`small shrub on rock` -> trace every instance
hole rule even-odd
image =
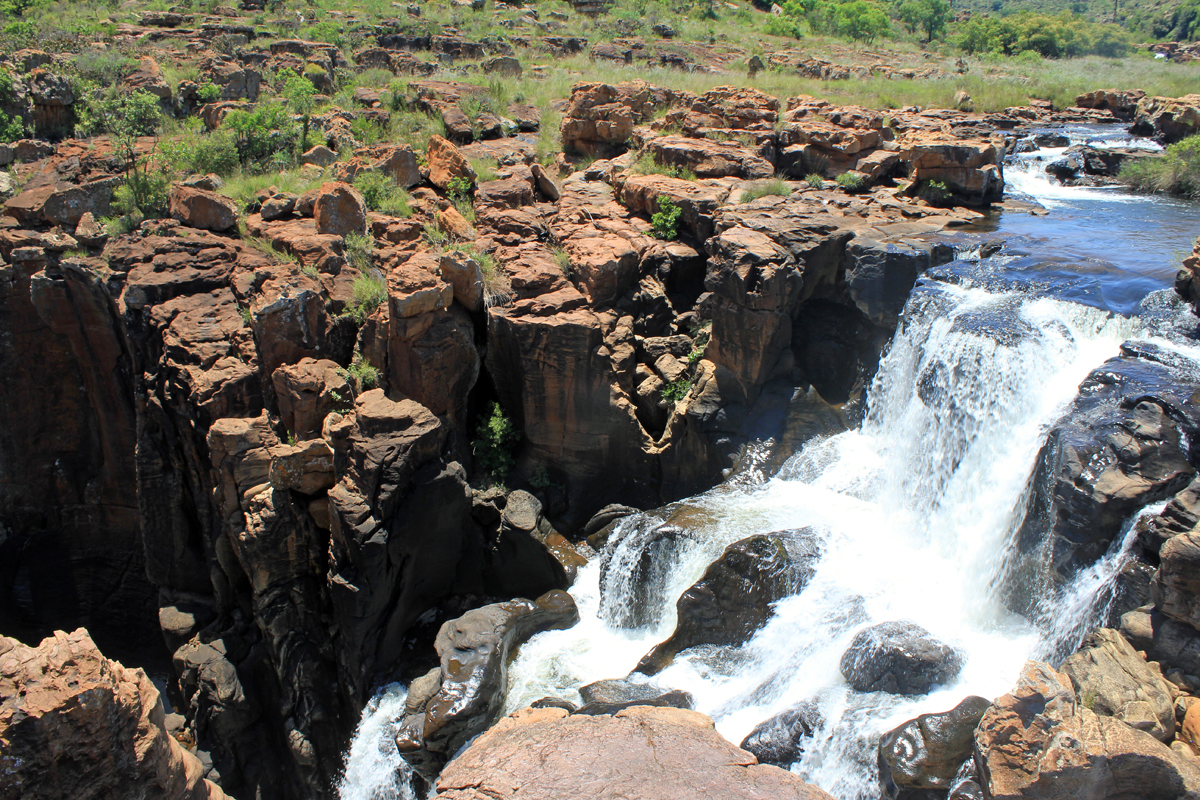
[[[1159,158],[1128,159],[1121,167],[1118,177],[1137,191],[1152,193],[1161,192],[1200,200],[1200,134],[1168,146],[1163,156]]]
[[[836,180],[837,184],[850,194],[861,192],[865,189],[865,182],[861,176],[850,172],[846,172],[837,176]]]
[[[363,197],[364,201],[370,210],[396,217],[410,217],[413,212],[410,204],[411,198],[409,194],[385,173],[373,171],[364,171],[357,174],[353,184]]]
[[[516,464],[516,450],[520,440],[520,432],[498,403],[492,402],[477,429],[477,438],[472,441],[472,449],[479,467],[496,480],[503,480]]]
[[[668,241],[677,239],[679,231],[679,220],[682,210],[672,199],[664,195],[658,195],[657,202],[659,210],[651,216],[651,221],[654,237]]]
[[[791,191],[786,182],[780,179],[772,179],[756,183],[742,193],[741,203],[748,203],[760,198],[768,196],[776,196],[787,197],[791,196]]]
[[[360,326],[387,298],[387,288],[383,279],[365,273],[356,278],[352,286],[353,298],[346,313]]]
[[[809,174],[805,177],[805,181],[811,189],[824,189],[825,181],[822,175],[814,172]]]
[[[918,194],[921,198],[931,205],[940,207],[948,204],[952,198],[952,192],[944,181],[930,180],[925,182],[921,187]]]

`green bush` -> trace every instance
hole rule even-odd
[[[352,363],[343,371],[343,377],[351,383],[356,394],[373,388],[378,382],[378,370],[369,363],[363,360],[361,354],[355,354]]]
[[[836,181],[839,186],[849,193],[856,193],[862,191],[865,187],[865,182],[861,175],[850,172],[846,172],[837,176]]]
[[[372,268],[372,256],[375,245],[374,239],[371,235],[354,232],[348,232],[343,239],[345,253],[350,264],[361,272],[366,273]],[[358,282],[355,286],[355,298],[358,299]]]
[[[0,109],[0,143],[7,143],[24,138],[25,134],[24,121],[18,116],[10,115]],[[0,106],[15,104],[16,100],[13,79],[10,73],[6,70],[0,69]]]
[[[669,402],[673,403],[681,401],[688,395],[691,390],[693,383],[692,379],[684,377],[669,383],[665,384],[661,392],[663,399]]]
[[[990,53],[1012,56],[1028,52],[1047,58],[1075,57],[1089,55],[1120,57],[1128,54],[1131,48],[1131,40],[1128,33],[1116,25],[1104,23],[1091,23],[1065,13],[1055,16],[1027,13],[1008,16],[975,17],[960,26],[956,43],[966,53],[978,55]]]
[[[693,171],[685,167],[663,164],[657,161],[649,152],[641,154],[631,168],[633,172],[640,174],[660,174],[679,179],[694,181],[698,178]]]
[[[1121,167],[1119,178],[1137,191],[1149,193],[1165,193],[1200,200],[1200,134],[1168,146],[1162,157],[1146,157],[1127,160]]]
[[[479,467],[494,479],[502,481],[516,464],[516,452],[521,436],[515,425],[498,403],[492,402],[477,428],[477,438],[472,441],[472,449]]]
[[[300,130],[284,105],[276,103],[260,103],[252,110],[236,109],[231,111],[224,117],[221,128],[232,132],[241,165],[262,168],[280,168],[291,164],[294,151],[300,137]]]
[[[363,325],[368,317],[387,299],[387,288],[383,279],[364,273],[354,280],[352,287],[353,298],[346,313],[359,326]]]
[[[803,38],[803,26],[799,21],[791,17],[784,15],[776,16],[772,15],[767,21],[764,27],[764,32],[769,35],[796,39],[798,40]]]
[[[657,199],[658,211],[651,215],[651,224],[654,237],[669,241],[677,238],[679,231],[679,219],[683,210],[667,195],[659,195]]]
[[[76,125],[76,134],[84,137],[108,133],[116,137],[135,138],[156,134],[163,121],[163,115],[156,96],[144,91],[130,93],[118,93],[112,98],[92,103],[79,103],[79,120]]]
[[[221,92],[220,87],[210,81],[207,81],[198,87],[197,95],[202,104],[207,104],[216,102],[220,97]]]
[[[931,205],[936,206],[943,206],[949,203],[953,194],[945,182],[934,180],[929,180],[924,182],[917,195]]]
[[[411,198],[407,191],[402,188],[387,174],[375,171],[361,171],[355,176],[353,184],[363,197],[366,204],[370,210],[396,217],[410,217],[413,212],[410,204]]]
[[[194,132],[170,141],[163,142],[160,147],[165,159],[174,169],[187,174],[203,174],[214,173],[223,177],[232,175],[241,165],[236,141],[231,131],[218,129],[209,133]]]
[[[809,187],[815,189],[823,189],[825,184],[823,176],[817,173],[810,173],[804,178]]]

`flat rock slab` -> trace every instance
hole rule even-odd
[[[771,799],[831,800],[831,796],[778,767],[759,764],[754,756],[722,738],[707,715],[676,708],[631,707],[610,716],[570,715],[561,708],[526,709],[511,715],[486,732],[445,768],[437,782],[438,798],[449,800],[492,800],[511,797],[523,800],[688,800]]]

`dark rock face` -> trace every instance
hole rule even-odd
[[[819,727],[822,721],[819,711],[814,703],[805,702],[796,705],[757,725],[741,742],[740,747],[755,755],[761,763],[775,765],[786,768],[799,759],[804,751],[807,741]]]
[[[801,591],[811,578],[820,553],[815,537],[794,530],[753,536],[728,546],[719,558],[710,565],[701,580],[684,592],[676,603],[678,615],[677,627],[671,637],[654,648],[638,665],[637,671],[653,675],[665,668],[679,651],[701,644],[733,645],[742,644],[767,622],[772,614],[771,604],[781,598]]]
[[[403,756],[421,773],[432,779],[446,762],[465,743],[501,718],[507,686],[507,663],[516,647],[535,633],[545,630],[569,628],[578,622],[579,614],[569,594],[554,590],[534,601],[519,599],[478,608],[442,626],[434,643],[440,659],[440,670],[423,681],[421,690],[409,694],[408,709],[397,743]]]
[[[1052,581],[1064,580],[1099,559],[1107,550],[1129,516],[1145,504],[1166,498],[1189,485],[1195,474],[1187,443],[1200,419],[1200,410],[1192,399],[1197,386],[1171,354],[1151,345],[1125,344],[1121,354],[1092,372],[1081,385],[1077,399],[1052,429],[1040,455],[1032,486],[1032,494],[1021,532],[1021,548],[1030,555],[1048,546]]]
[[[972,755],[974,730],[990,705],[988,700],[975,696],[969,696],[948,712],[921,715],[884,734],[878,746],[878,758],[881,788],[885,797],[891,800],[915,796],[914,792],[922,790],[946,791],[951,788],[961,765]]]
[[[954,678],[961,668],[961,656],[954,650],[933,638],[926,630],[911,622],[885,622],[859,631],[842,657],[840,667],[843,676],[855,690],[864,692],[883,691],[895,694],[914,695],[927,693],[933,685],[944,683]]]

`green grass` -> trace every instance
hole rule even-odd
[[[642,152],[632,166],[632,171],[638,174],[659,174],[674,178],[692,181],[698,180],[696,174],[689,168],[663,164],[648,152]]]
[[[1138,191],[1146,193],[1162,193],[1194,199],[1200,199],[1200,134],[1183,140],[1169,146],[1161,158],[1147,157],[1128,160],[1123,164],[1119,174],[1120,179]]]
[[[740,203],[747,203],[762,197],[773,196],[789,197],[793,192],[784,180],[776,178],[757,182],[751,185],[751,187],[744,191],[740,199]]]
[[[252,202],[259,191],[273,187],[280,192],[300,195],[319,186],[328,179],[324,173],[312,178],[306,177],[300,170],[275,173],[252,173],[240,171],[227,178],[218,192],[235,200],[241,208],[245,208]]]

